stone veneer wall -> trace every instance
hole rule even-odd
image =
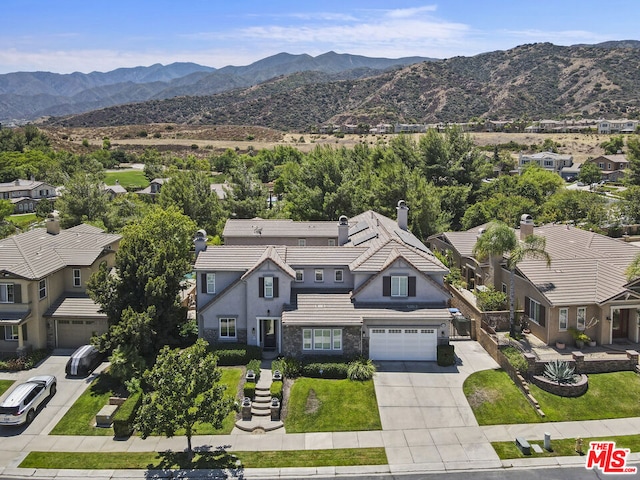
[[[584,353],[577,351],[572,353],[572,360],[566,361],[575,369],[575,373],[580,374],[601,373],[605,373],[621,371],[635,371],[637,367],[640,354],[633,350],[626,350],[627,359],[615,358],[608,359],[606,358],[585,358]],[[542,375],[547,362],[536,359],[535,355],[525,352],[524,356],[528,363],[527,375],[531,377],[535,375]]]
[[[564,397],[577,397],[582,395],[588,390],[588,379],[586,375],[582,374],[578,382],[571,384],[558,384],[541,375],[535,375],[531,378],[533,383],[543,390],[556,395]]]
[[[317,355],[343,355],[346,357],[353,357],[365,355],[364,347],[365,342],[368,355],[368,339],[362,339],[360,326],[346,327],[342,327],[342,351],[337,351],[333,350],[325,351],[313,350],[303,351],[302,346],[304,329],[314,327],[302,326],[292,326],[291,325],[283,327],[282,344],[282,351],[283,355],[291,357],[300,358],[304,356]],[[329,328],[327,327],[315,327],[318,328]],[[363,350],[361,353],[361,344]]]
[[[238,329],[236,333],[238,338],[234,341],[219,340],[219,336],[218,329],[204,329],[202,337],[211,345],[215,345],[219,344],[223,345],[232,344],[236,344],[247,345],[247,329]]]

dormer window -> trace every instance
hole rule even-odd
[[[278,277],[269,276],[259,277],[259,298],[277,298],[279,295],[279,286]]]
[[[416,276],[399,276],[387,276],[383,277],[383,296],[397,298],[412,297],[416,296]]]
[[[408,276],[391,276],[391,297],[404,297],[408,296]]]

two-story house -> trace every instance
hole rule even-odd
[[[33,349],[49,347],[72,348],[87,343],[92,335],[107,332],[107,319],[105,314],[99,312],[99,307],[86,295],[86,285],[89,278],[103,261],[110,266],[114,264],[120,236],[106,233],[95,227],[83,224],[62,231],[56,218],[47,219],[46,228],[39,228],[0,240],[0,354],[11,355]]]
[[[621,133],[631,134],[635,133],[637,129],[640,122],[637,120],[629,120],[625,119],[617,120],[606,120],[602,119],[598,121],[598,133],[601,134],[616,134],[614,133],[623,134]]]
[[[524,154],[520,152],[518,161],[519,171],[521,172],[525,166],[531,163],[535,163],[546,170],[562,175],[563,169],[567,167],[571,167],[573,164],[573,157],[570,155],[564,155],[551,152],[541,152],[533,154]]]
[[[517,308],[523,310],[531,332],[547,344],[552,344],[557,341],[571,344],[571,329],[586,330],[586,334],[599,344],[610,344],[620,341],[640,342],[640,280],[628,282],[625,275],[625,269],[640,252],[640,248],[629,243],[568,225],[554,224],[535,226],[531,217],[525,214],[522,218],[518,234],[521,239],[532,233],[546,239],[545,249],[552,259],[548,268],[545,260],[528,258],[518,263],[515,272],[515,295]],[[473,273],[475,284],[493,284],[496,290],[507,292],[510,273],[501,258],[493,270],[487,261],[480,262],[473,258],[472,249],[483,230],[476,227],[466,232],[448,232],[432,236],[428,240],[431,247],[444,252],[449,251],[454,258],[454,263],[467,266]],[[492,279],[491,270],[495,272]]]
[[[602,170],[602,180],[605,180],[615,182],[620,181],[624,176],[624,170],[630,166],[625,154],[619,153],[612,155],[604,155],[591,159],[587,160],[587,162],[594,163]]]
[[[5,200],[10,200],[14,206],[14,213],[30,213],[35,211],[38,202],[42,199],[49,199],[54,200],[57,195],[55,187],[45,182],[32,179],[28,180],[22,179],[16,179],[15,181],[6,183],[0,183],[0,199]]]
[[[348,357],[362,355],[379,360],[436,360],[436,345],[448,342],[451,315],[447,307],[450,297],[442,279],[448,270],[407,228],[408,207],[403,200],[398,205],[398,222],[370,210],[350,219],[342,215],[338,222],[299,222],[276,220],[229,220],[225,228],[225,240],[233,244],[206,248],[206,235],[202,231],[196,236],[197,316],[200,336],[212,343],[244,343],[274,350],[285,355],[298,357],[320,354],[342,355]]]

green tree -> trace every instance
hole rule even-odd
[[[510,273],[509,301],[510,315],[510,336],[515,336],[515,271],[517,264],[527,258],[544,259],[549,267],[552,259],[545,249],[546,240],[543,236],[529,235],[522,241],[518,241],[514,229],[501,222],[492,222],[487,229],[477,240],[472,253],[481,261],[488,258],[491,265],[497,256],[500,260],[507,254],[506,266]],[[492,278],[495,288],[495,272]]]
[[[619,203],[621,215],[623,216],[624,222],[626,224],[640,223],[640,185],[630,185],[627,189],[619,193],[622,199]]]
[[[605,155],[612,155],[617,153],[623,149],[624,145],[624,139],[623,135],[621,135],[612,137],[607,141],[601,143],[600,145],[604,150]]]
[[[634,259],[630,265],[625,269],[625,274],[628,282],[630,282],[640,277],[640,253]]]
[[[144,395],[143,403],[138,413],[136,427],[143,439],[157,432],[172,438],[179,431],[183,431],[187,439],[187,450],[190,460],[193,456],[192,437],[196,432],[196,423],[210,423],[216,428],[221,427],[223,420],[232,411],[234,402],[231,395],[225,394],[226,386],[220,384],[221,373],[217,365],[217,357],[207,351],[207,343],[200,338],[194,345],[183,350],[163,348],[159,355],[155,364],[150,371],[145,372],[144,378],[153,391]]]
[[[205,172],[187,171],[176,172],[170,175],[169,181],[164,183],[157,200],[158,204],[165,208],[172,205],[176,206],[184,214],[193,220],[199,227],[204,229],[212,235],[216,235],[216,225],[220,222],[222,215],[222,209],[216,193],[210,188],[211,181]]]
[[[56,207],[59,212],[61,225],[64,228],[71,227],[87,221],[91,222],[99,220],[106,214],[108,206],[108,197],[103,188],[102,180],[99,177],[82,173],[77,173],[65,184],[65,188],[61,196],[56,201]]]
[[[629,185],[635,185],[640,186],[640,142],[637,135],[628,138],[627,145],[628,149],[627,158],[629,165],[628,169],[624,178],[625,182]]]
[[[595,163],[591,162],[585,162],[580,169],[578,180],[588,185],[599,182],[602,178],[602,171]]]
[[[124,227],[119,248],[116,254],[115,264],[117,275],[112,275],[106,265],[102,265],[96,273],[90,277],[87,290],[89,294],[107,315],[110,327],[105,341],[119,337],[117,329],[125,328],[118,325],[124,317],[123,313],[129,309],[138,314],[147,313],[151,318],[149,332],[150,348],[145,347],[141,353],[146,356],[152,356],[162,345],[176,341],[179,337],[179,327],[186,322],[186,312],[179,304],[178,297],[184,275],[191,270],[191,257],[190,250],[193,233],[197,230],[194,222],[172,206],[166,209],[154,205],[141,221]]]
[[[14,233],[15,229],[14,225],[10,222],[5,219],[14,212],[14,207],[10,200],[0,200],[0,238],[4,238]]]

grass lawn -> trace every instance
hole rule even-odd
[[[520,391],[503,370],[483,370],[470,375],[464,382],[463,390],[479,424],[486,425],[517,423],[534,423],[542,421]]]
[[[4,394],[11,386],[14,382],[15,381],[9,380],[0,380],[0,395]]]
[[[78,399],[50,433],[54,435],[76,435],[99,436],[114,436],[113,428],[99,428],[94,426],[95,416],[103,406],[107,404],[109,398],[119,386],[118,382],[112,379],[106,372],[97,377],[91,385]],[[222,372],[221,382],[227,385],[227,392],[235,397],[243,371],[239,368],[221,368]],[[229,434],[233,428],[235,421],[235,412],[231,412],[224,421],[221,429],[215,429],[209,424],[196,424],[196,431],[198,435],[217,434]],[[184,432],[177,432],[177,436]]]
[[[618,372],[589,375],[589,390],[583,395],[575,398],[561,397],[546,392],[531,384],[531,392],[538,401],[542,410],[547,415],[544,419],[538,416],[520,391],[503,370],[489,370],[474,373],[464,382],[464,391],[480,425],[590,420],[600,419],[634,417],[640,416],[640,404],[637,400],[640,396],[640,380],[634,372]]]
[[[82,394],[53,429],[50,434],[53,435],[75,435],[98,436],[113,436],[114,432],[112,428],[98,428],[94,426],[95,416],[100,410],[104,406],[108,403],[109,398],[119,386],[119,382],[115,381],[108,373],[101,373]]]
[[[537,444],[543,449],[543,453],[537,454],[532,451],[532,455],[526,456],[516,447],[515,442],[492,442],[492,445],[501,460],[519,458],[534,458],[564,456],[580,456],[575,451],[575,438],[568,439],[559,439],[551,441],[552,451],[548,452],[543,447],[544,443],[543,440],[528,440],[531,445]],[[627,436],[620,436],[589,438],[583,438],[583,452],[586,453],[589,449],[589,442],[594,441],[614,441],[616,444],[616,448],[628,448],[633,452],[640,452],[640,435],[629,435]]]
[[[311,378],[299,378],[294,383],[290,391],[285,422],[285,429],[289,433],[377,430],[381,430],[381,423],[378,411],[375,392],[372,380],[361,382],[346,380],[335,380]]]
[[[129,189],[137,188],[142,189],[149,185],[149,181],[141,170],[124,170],[120,172],[105,172],[105,185],[115,185],[117,180],[122,187]]]
[[[89,453],[85,452],[30,452],[18,467],[23,468],[78,469],[194,469],[301,467],[371,465],[383,465],[388,462],[384,448],[365,448],[363,449],[311,450],[287,451],[285,456],[281,451],[256,451],[230,452],[220,451],[195,454],[193,462],[189,463],[184,452],[122,452]]]
[[[32,224],[41,221],[36,215],[35,213],[29,213],[27,214],[16,214],[8,216],[7,219],[17,227],[23,230],[28,227]]]

